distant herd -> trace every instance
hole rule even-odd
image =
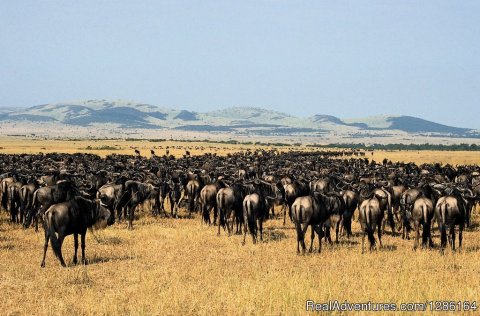
[[[66,236],[74,234],[75,255],[72,261],[77,262],[78,236],[81,240],[82,262],[85,262],[85,236],[90,227],[105,227],[126,219],[128,229],[133,229],[134,213],[140,205],[154,216],[177,217],[179,208],[185,208],[188,217],[197,212],[203,223],[214,225],[219,236],[223,228],[228,234],[243,232],[243,244],[249,232],[254,243],[263,239],[263,222],[270,218],[283,215],[283,225],[293,225],[297,238],[297,252],[306,252],[305,235],[311,226],[310,251],[313,251],[315,234],[318,238],[318,253],[323,238],[332,244],[331,229],[335,235],[335,240],[352,237],[352,220],[357,218],[361,227],[363,253],[367,237],[370,250],[382,244],[382,233],[388,228],[393,236],[401,232],[402,238],[409,238],[410,231],[414,233],[414,247],[433,247],[432,230],[436,224],[440,234],[439,248],[443,251],[448,243],[454,251],[456,246],[456,226],[458,226],[458,247],[462,247],[463,229],[471,224],[472,212],[480,198],[480,167],[476,165],[455,166],[438,164],[393,163],[385,159],[381,162],[370,161],[362,151],[354,150],[295,152],[280,152],[276,150],[251,150],[222,156],[210,153],[192,157],[188,151],[180,159],[168,154],[157,156],[152,150],[150,158],[143,157],[137,149],[134,155],[110,155],[105,158],[90,154],[40,154],[0,155],[0,186],[1,210],[8,213],[11,222],[20,224],[27,228],[33,223],[37,231],[40,223],[46,233],[41,267],[45,267],[45,258],[49,241],[56,256],[64,267],[62,244]],[[274,215],[275,206],[281,206],[280,214]],[[168,198],[169,212],[164,206]]]

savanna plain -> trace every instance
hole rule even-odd
[[[62,268],[49,247],[45,269],[40,268],[44,237],[42,230],[37,233],[9,223],[6,212],[0,213],[0,313],[4,315],[125,315],[129,314],[138,315],[299,315],[306,314],[306,299],[321,303],[333,300],[363,303],[424,303],[428,301],[480,302],[480,217],[477,208],[474,212],[472,225],[465,231],[463,249],[453,252],[449,249],[442,255],[438,249],[439,235],[436,228],[432,234],[437,248],[413,251],[413,240],[403,240],[398,236],[392,237],[388,228],[383,240],[383,248],[361,254],[360,225],[354,220],[352,239],[341,236],[339,244],[323,245],[322,252],[297,256],[295,232],[292,223],[283,224],[283,219],[279,217],[265,221],[264,241],[254,245],[248,235],[246,245],[242,245],[243,235],[228,236],[224,230],[218,237],[214,226],[203,225],[198,214],[187,220],[185,212],[180,212],[180,218],[153,217],[149,212],[137,212],[138,216],[131,231],[126,229],[126,223],[118,223],[106,229],[87,234],[87,265],[72,265],[73,237],[67,237],[63,247],[67,268]],[[89,152],[104,155],[111,153],[133,154],[133,147],[137,147],[145,156],[152,147],[162,156],[167,145],[178,156],[188,149],[194,154],[213,152],[219,154],[248,149],[245,145],[133,141],[129,142],[121,141],[11,141],[1,140],[0,145],[2,153],[57,152]],[[393,161],[434,162],[457,164],[480,164],[479,152],[442,152],[422,151],[386,152],[376,151],[366,155],[380,162],[384,157]],[[475,312],[460,311],[454,314],[479,315],[479,309]],[[365,315],[402,314],[381,312],[364,312]],[[418,314],[442,314],[426,311]],[[290,150],[284,146],[278,150]],[[404,311],[405,315],[416,314]]]

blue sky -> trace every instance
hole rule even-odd
[[[69,100],[100,98],[129,100],[199,111],[235,106],[257,106],[306,117],[315,114],[329,114],[341,117],[360,117],[382,114],[400,114],[417,116],[454,126],[480,128],[480,1],[337,1],[263,0],[225,1],[8,1],[0,1],[0,106],[25,106]]]

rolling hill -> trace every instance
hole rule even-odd
[[[329,115],[319,114],[311,117],[303,118],[280,112],[254,107],[234,107],[203,113],[120,100],[113,101],[101,99],[99,100],[86,100],[39,105],[21,109],[15,108],[4,108],[0,110],[0,122],[38,122],[59,123],[74,126],[88,127],[107,123],[122,129],[165,129],[185,131],[224,132],[247,135],[289,135],[300,134],[319,135],[330,133],[354,137],[358,135],[377,137],[392,133],[419,134],[431,136],[454,137],[480,137],[478,130],[448,126],[411,116],[397,116],[387,115],[353,119],[343,119]]]

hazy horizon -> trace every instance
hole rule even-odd
[[[414,116],[446,125],[479,129],[480,99],[480,45],[478,38],[480,31],[480,2],[474,1],[367,1],[307,2],[303,1],[271,0],[267,1],[218,2],[214,1],[144,1],[140,2],[106,1],[59,2],[55,1],[24,1],[0,3],[0,40],[2,47],[0,54],[0,107],[27,107],[41,104],[90,99],[127,100],[200,112],[239,106],[249,106],[275,110],[301,117],[323,114],[346,118],[356,118],[386,114]]]

